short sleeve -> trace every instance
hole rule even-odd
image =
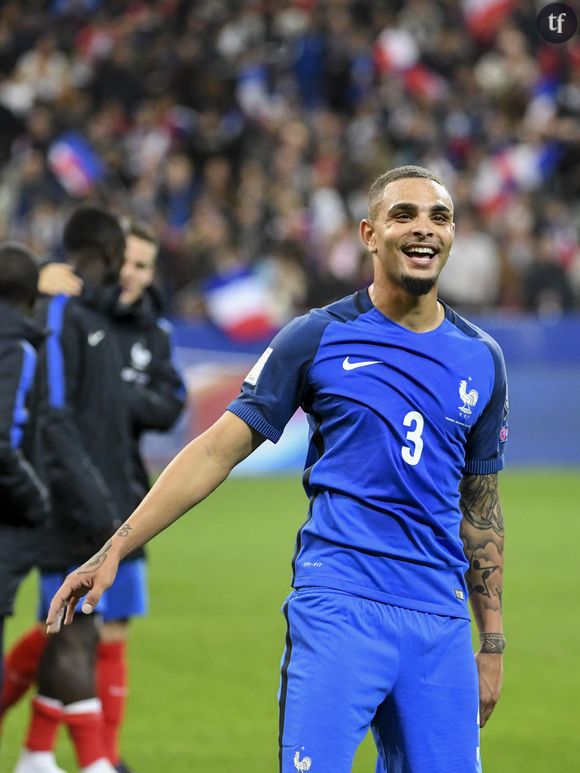
[[[490,474],[500,471],[504,466],[504,448],[508,433],[508,390],[506,369],[503,354],[498,344],[491,338],[485,341],[491,354],[495,371],[494,385],[490,398],[479,419],[469,434],[466,447],[466,459],[464,472],[468,474]]]
[[[244,380],[240,395],[228,406],[229,410],[266,438],[275,443],[279,440],[286,424],[303,401],[308,388],[307,378],[311,363],[319,347],[322,335],[330,320],[320,313],[312,312],[296,319],[280,331],[252,368]]]

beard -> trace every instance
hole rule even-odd
[[[401,275],[401,286],[411,295],[415,297],[426,295],[435,285],[437,280],[433,277],[429,278],[414,277],[407,275]]]

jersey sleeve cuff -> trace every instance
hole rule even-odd
[[[267,439],[275,443],[280,439],[282,433],[271,424],[261,415],[253,409],[249,407],[240,400],[234,400],[226,409],[236,415],[252,428],[258,432]]]
[[[464,471],[465,474],[492,474],[498,472],[504,468],[504,460],[502,456],[496,459],[482,460],[467,460],[465,464]]]

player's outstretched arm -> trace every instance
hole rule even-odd
[[[461,536],[469,566],[466,577],[472,611],[479,631],[481,645],[476,657],[479,678],[480,700],[480,726],[484,726],[500,697],[503,674],[503,654],[505,643],[503,632],[502,613],[504,524],[501,506],[499,499],[497,474],[483,475],[465,475],[460,486],[460,504],[463,516],[461,527]]]
[[[145,498],[123,525],[94,556],[67,577],[53,598],[46,621],[48,633],[58,633],[63,621],[66,625],[72,622],[75,606],[79,599],[86,595],[83,611],[91,613],[104,591],[114,582],[119,563],[128,553],[144,544],[205,498],[226,478],[233,467],[245,458],[263,442],[264,438],[234,414],[226,412],[212,427],[191,442],[177,455],[163,472]]]

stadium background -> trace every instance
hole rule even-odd
[[[176,355],[184,369],[191,397],[189,413],[169,437],[151,437],[147,453],[156,467],[220,413],[274,330],[305,308],[327,302],[366,284],[370,268],[355,236],[370,181],[388,167],[405,163],[425,164],[446,178],[457,205],[458,234],[441,295],[492,333],[504,347],[510,376],[511,424],[503,491],[508,529],[506,603],[509,649],[504,697],[485,735],[483,751],[486,773],[576,771],[580,754],[576,728],[580,679],[575,657],[580,641],[575,603],[580,587],[577,565],[580,440],[580,249],[580,46],[577,35],[564,45],[546,44],[536,32],[536,14],[545,3],[522,0],[368,0],[192,1],[8,0],[0,5],[0,237],[25,241],[41,256],[59,255],[61,225],[76,202],[97,199],[153,224],[161,237],[159,285],[175,328]],[[305,514],[298,476],[305,440],[303,418],[296,416],[276,450],[268,442],[211,501],[151,546],[152,615],[135,625],[132,653],[134,684],[125,737],[126,755],[137,770],[267,772],[275,769],[277,663],[284,635],[279,607],[287,590],[293,537]],[[0,770],[10,770],[23,734],[24,706],[5,722]],[[33,577],[19,596],[18,614],[8,629],[9,640],[28,624],[35,610]],[[355,770],[372,770],[372,749],[362,749]],[[73,770],[68,744],[61,744],[58,759]]]

